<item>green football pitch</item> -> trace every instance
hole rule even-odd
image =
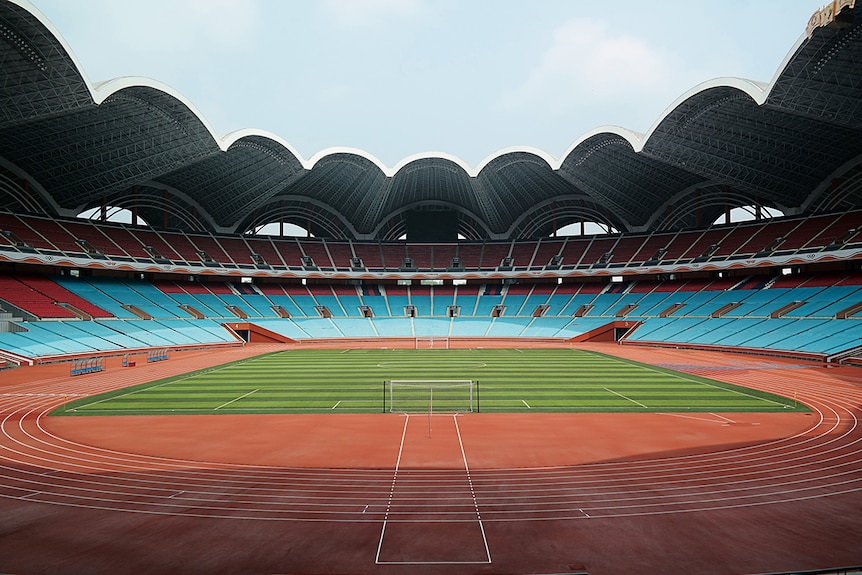
[[[302,413],[369,413],[408,410],[507,412],[676,412],[685,411],[730,412],[752,411],[763,412],[807,410],[793,400],[684,373],[590,352],[565,349],[491,349],[441,350],[305,350],[274,353],[77,400],[55,410],[53,414],[94,415]],[[391,380],[469,380],[475,383],[395,383]]]
[[[436,350],[305,350],[274,353],[77,400],[54,411],[54,415],[136,415],[250,413],[377,413],[389,411],[574,412],[725,411],[802,411],[807,409],[790,399],[687,374],[591,352],[566,349],[444,349]],[[417,380],[439,380],[434,383],[417,383]],[[408,380],[412,383],[390,383],[394,380]]]

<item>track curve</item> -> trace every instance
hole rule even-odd
[[[795,395],[813,410],[808,427],[795,434],[752,444],[658,457],[600,461],[574,465],[468,469],[471,490],[465,489],[465,469],[402,468],[397,475],[397,505],[392,505],[393,469],[287,467],[209,461],[136,453],[133,445],[125,450],[89,445],[53,432],[46,423],[47,414],[73,396],[99,393],[118,385],[112,378],[95,376],[84,382],[59,377],[3,388],[0,399],[0,500],[145,516],[332,525],[438,523],[444,525],[475,523],[479,511],[485,525],[526,525],[546,522],[631,519],[779,506],[846,495],[862,502],[862,428],[858,419],[862,402],[862,375],[850,368],[826,369],[789,363],[773,364],[707,353],[685,370],[787,396]],[[652,362],[692,360],[692,354],[650,350]],[[643,362],[637,351],[602,348]],[[222,363],[252,352],[235,350],[219,358]],[[653,414],[657,417],[695,417],[699,414]],[[467,433],[465,463],[473,449]],[[196,361],[186,361],[182,370],[196,369]],[[155,378],[142,372],[135,377]],[[123,386],[138,383],[125,379]]]
[[[471,471],[476,498],[485,522],[553,520],[677,513],[777,504],[862,491],[862,433],[858,418],[862,391],[845,385],[824,385],[824,375],[801,369],[794,374],[792,391],[784,381],[752,381],[749,372],[743,376],[747,385],[782,395],[794,393],[815,412],[811,427],[798,435],[742,448],[648,460],[611,462],[538,469],[480,469]],[[69,397],[60,390],[69,382],[63,380],[38,383],[31,390],[4,394],[0,400],[2,413],[0,462],[3,484],[1,496],[43,503],[139,513],[230,518],[340,522],[380,522],[390,493],[392,470],[282,468],[197,461],[134,454],[79,444],[51,433],[44,426],[45,416]],[[389,521],[475,521],[475,517],[462,511],[464,470],[411,469],[408,477],[403,474],[399,484],[404,512],[390,511]],[[103,392],[99,383],[75,390],[76,395]]]

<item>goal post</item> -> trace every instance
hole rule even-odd
[[[414,349],[449,349],[449,337],[445,336],[416,336],[414,339]]]
[[[458,413],[478,411],[478,381],[474,380],[389,380],[384,382],[384,402],[388,397],[388,410],[384,407],[384,411],[399,413]]]

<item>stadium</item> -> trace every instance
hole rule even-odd
[[[0,427],[0,571],[14,573],[212,573],[379,574],[862,573],[862,270],[862,11],[853,0],[837,0],[813,13],[770,82],[717,78],[682,93],[645,133],[600,127],[577,138],[560,158],[534,148],[507,148],[473,167],[455,156],[421,153],[389,168],[365,151],[338,147],[305,159],[276,135],[248,129],[221,136],[182,94],[155,80],[130,76],[92,84],[60,32],[27,0],[0,0]],[[285,235],[286,225],[303,228],[305,237]]]

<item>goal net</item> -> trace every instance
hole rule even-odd
[[[419,336],[415,338],[415,349],[449,349],[449,338],[444,336]]]
[[[387,382],[389,401],[389,411],[401,413],[445,413],[468,412],[474,411],[474,400],[475,390],[478,382],[471,380],[391,380]]]

